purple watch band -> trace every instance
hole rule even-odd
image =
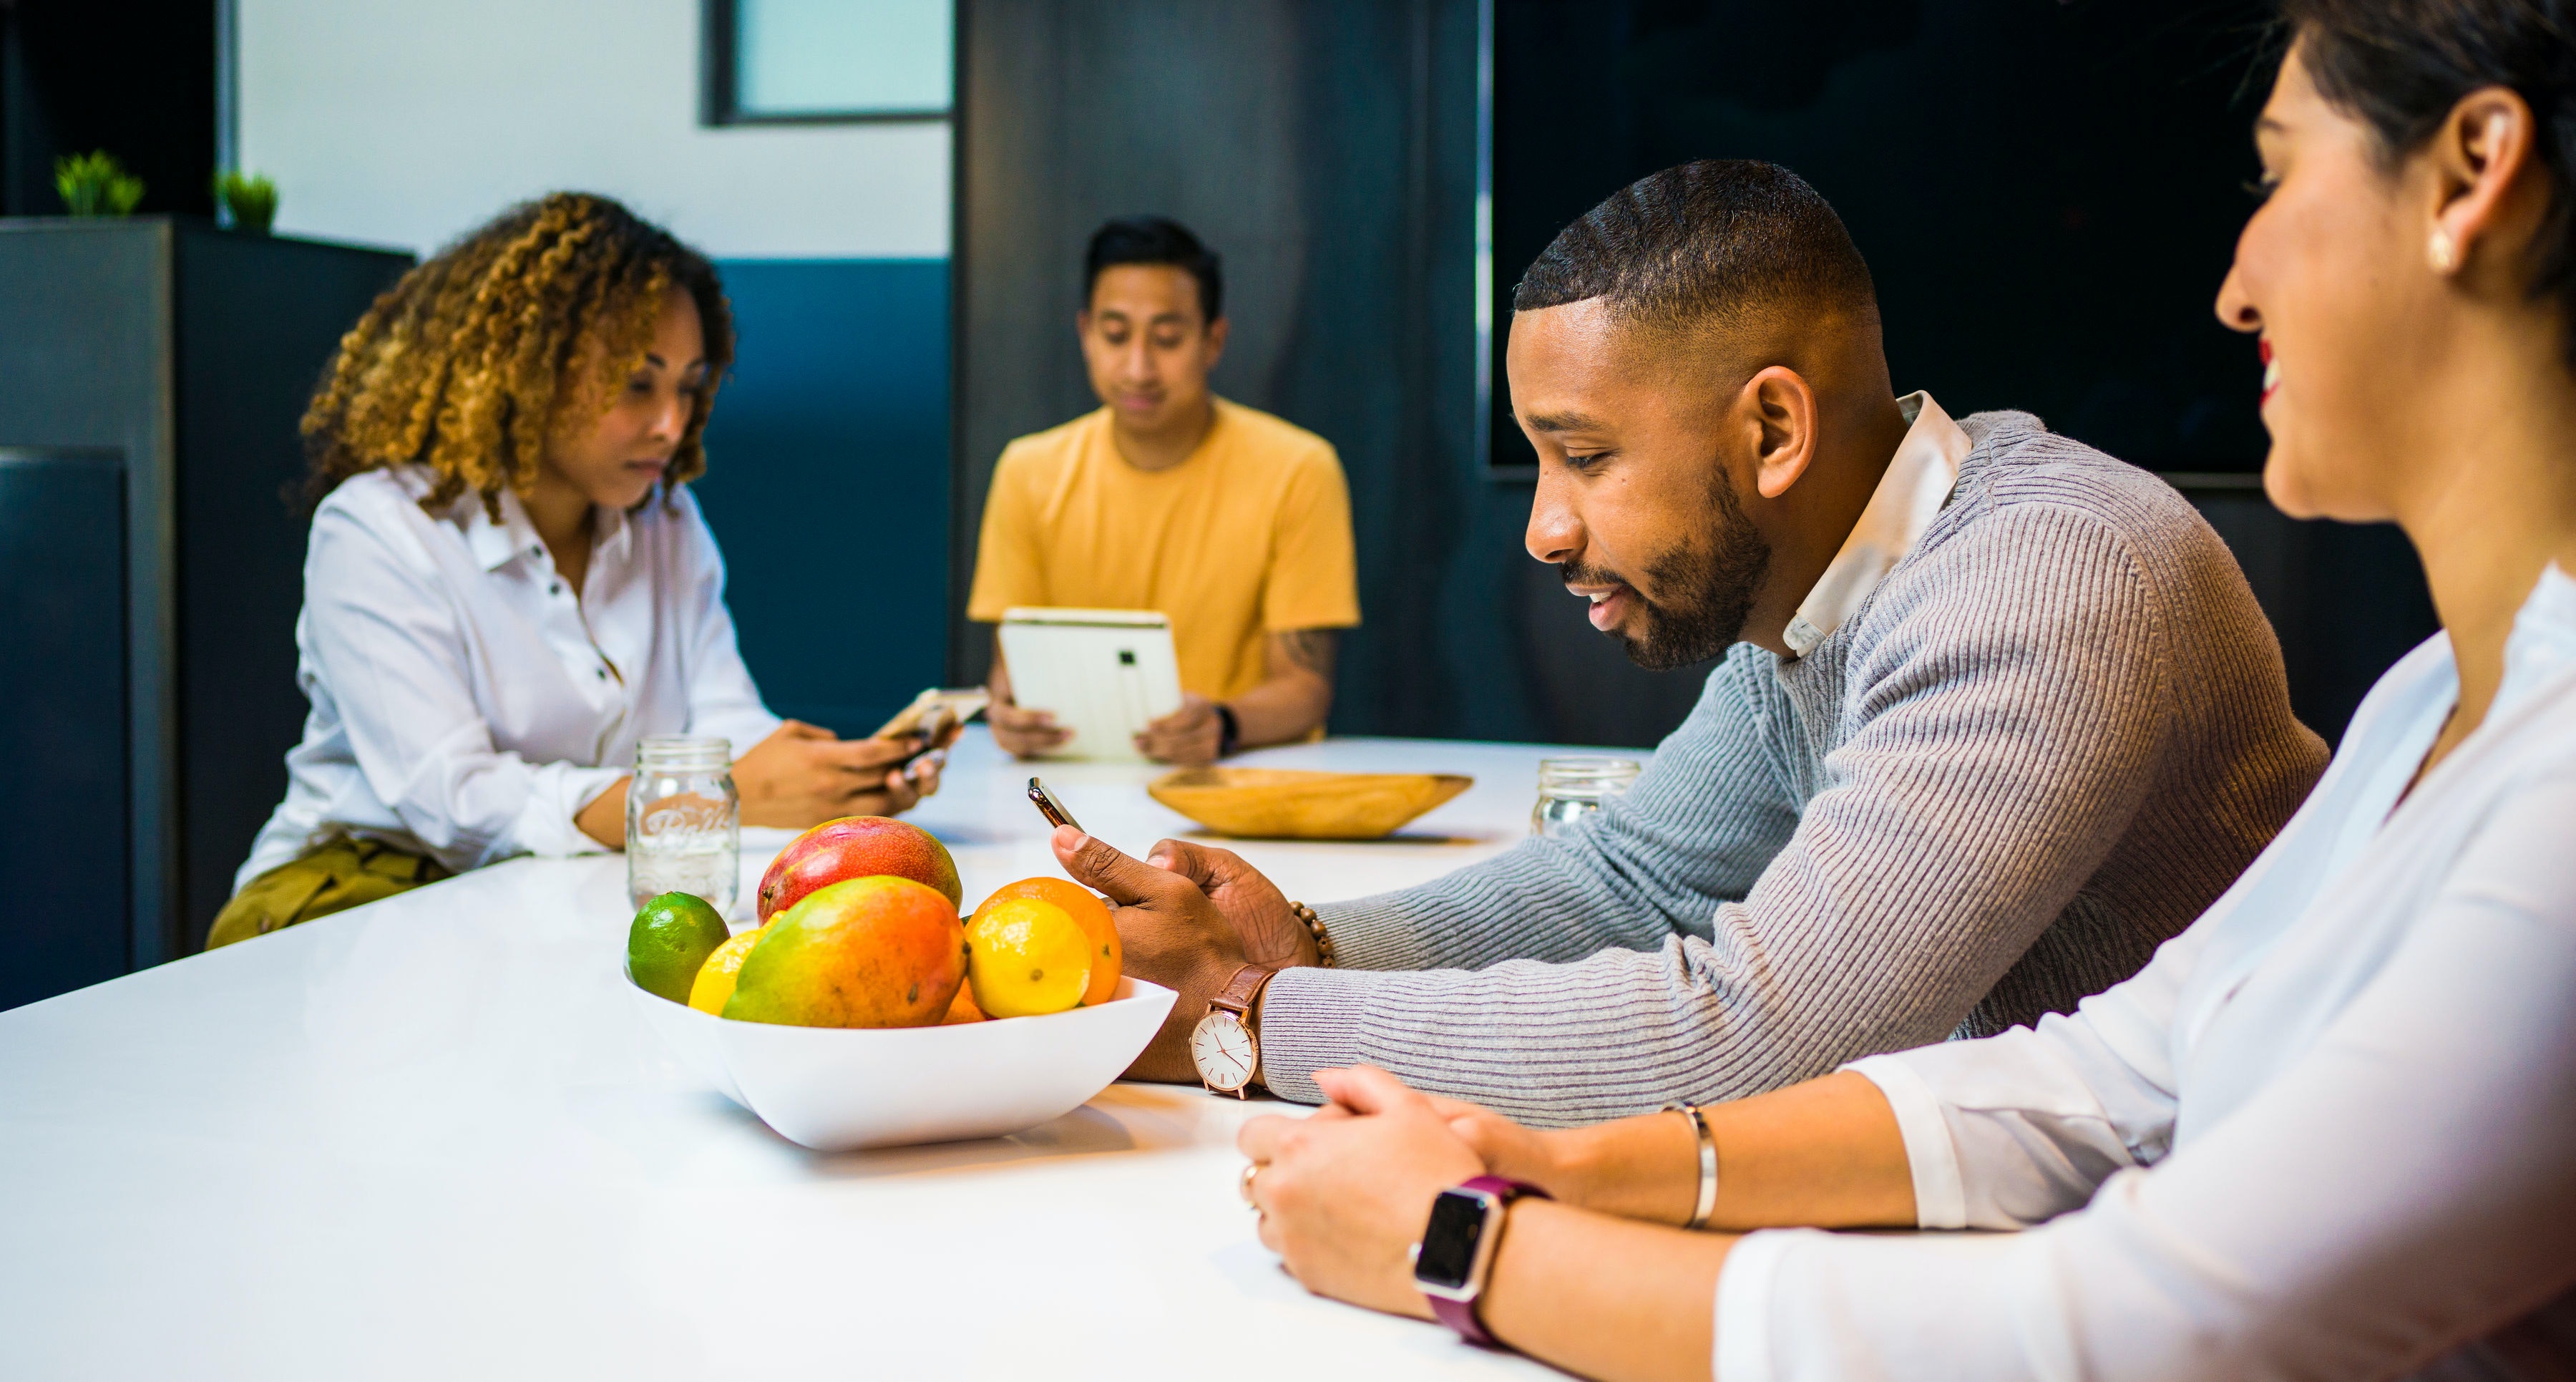
[[[1477,1312],[1484,1283],[1478,1280],[1475,1298],[1459,1300],[1425,1291],[1425,1297],[1436,1319],[1451,1328],[1471,1343],[1486,1347],[1503,1346],[1481,1325]],[[1455,1191],[1499,1196],[1505,1204],[1524,1195],[1545,1199],[1552,1198],[1536,1185],[1488,1175],[1471,1178],[1455,1187]]]

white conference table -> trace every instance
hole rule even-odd
[[[1296,1106],[1216,1098],[1194,1088],[1120,1083],[1069,1115],[1011,1138],[864,1153],[818,1155],[787,1142],[695,1079],[646,1026],[619,985],[627,910],[621,857],[517,860],[306,925],[0,1014],[0,1373],[12,1378],[938,1378],[1430,1378],[1553,1374],[1531,1362],[1469,1348],[1441,1329],[1309,1297],[1259,1244],[1236,1192],[1235,1130],[1252,1115]],[[1541,746],[1341,739],[1246,756],[1265,765],[1472,773],[1476,786],[1385,843],[1237,843],[1293,897],[1327,900],[1407,885],[1497,853],[1525,834]],[[1028,770],[995,752],[979,726],[957,747],[943,791],[913,815],[954,851],[970,903],[1009,879],[1058,871],[1023,791]],[[1132,852],[1193,827],[1143,794],[1143,767],[1055,764],[1043,773],[1088,829]],[[747,895],[786,832],[746,831],[743,887]]]

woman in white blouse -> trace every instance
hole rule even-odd
[[[2268,494],[2290,514],[2398,522],[2420,551],[2446,631],[2394,666],[2364,704],[2315,794],[2236,886],[2134,978],[2033,1029],[1873,1058],[1799,1086],[1705,1110],[1714,1174],[1704,1179],[1692,1118],[1668,1112],[1564,1133],[1533,1131],[1360,1069],[1317,1076],[1338,1102],[1309,1121],[1259,1119],[1242,1136],[1262,1237],[1310,1289],[1393,1312],[1430,1314],[1407,1264],[1436,1193],[1480,1174],[1527,1182],[1556,1197],[1510,1199],[1475,1308],[1502,1343],[1600,1378],[2576,1376],[2576,581],[2576,8],[2551,0],[2287,0],[2290,48],[2256,130],[2269,197],[2245,228],[2217,310],[2262,343]],[[1819,1227],[2018,1230],[2014,1233],[1855,1235]],[[1458,1270],[1460,1244],[1437,1232],[1424,1254]]]
[[[715,269],[703,256],[604,197],[560,193],[510,210],[405,276],[346,337],[305,418],[315,510],[298,628],[299,682],[311,704],[303,742],[288,754],[289,791],[256,841],[208,943],[227,944],[521,853],[568,854],[622,845],[627,769],[642,736],[685,733],[730,739],[745,823],[798,828],[843,814],[894,814],[937,788],[936,754],[903,768],[925,745],[907,740],[850,740],[769,714],[738,654],[716,546],[684,484],[704,472],[703,431],[734,341]]]

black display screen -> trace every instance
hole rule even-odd
[[[1896,390],[1929,389],[1951,415],[2013,407],[2132,463],[2160,470],[2258,470],[2269,445],[2257,413],[2261,370],[2252,340],[2223,328],[2211,309],[2252,202],[2252,122],[2269,82],[2262,30],[2267,0],[1805,0],[1495,0],[1492,126],[1492,463],[1519,468],[1537,460],[1511,418],[1504,359],[1513,284],[1561,227],[1637,177],[1696,158],[1757,158],[1784,164],[1818,187],[1847,223],[1876,280]]]
[[[1487,1211],[1484,1197],[1452,1190],[1442,1192],[1434,1201],[1417,1262],[1418,1280],[1456,1291],[1467,1286]]]

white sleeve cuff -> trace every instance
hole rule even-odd
[[[1761,1231],[1743,1237],[1729,1250],[1716,1286],[1712,1327],[1713,1345],[1712,1382],[1758,1382],[1776,1375],[1768,1329],[1773,1280],[1781,1250],[1794,1236],[1793,1232]]]
[[[606,847],[582,831],[574,821],[581,811],[628,774],[623,768],[583,768],[565,764],[549,764],[537,769],[535,782],[513,831],[517,848],[504,853],[525,852],[541,856],[557,857],[606,852]]]
[[[1880,1054],[1841,1067],[1861,1074],[1876,1086],[1891,1106],[1905,1146],[1917,1209],[1917,1227],[1929,1230],[1953,1230],[1967,1226],[1964,1187],[1954,1142],[1940,1104],[1929,1085],[1900,1056]]]

